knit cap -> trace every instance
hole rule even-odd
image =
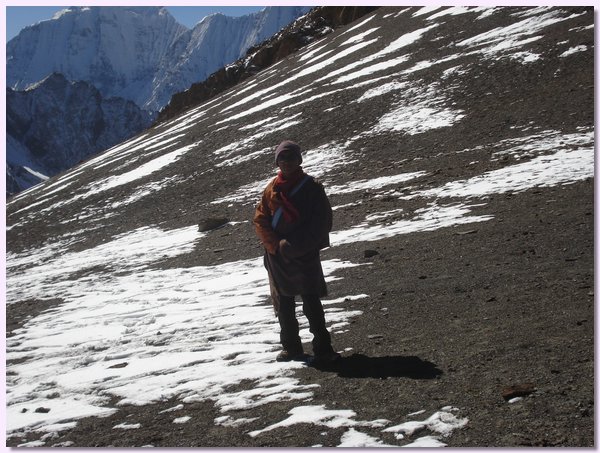
[[[275,154],[275,162],[277,166],[278,158],[280,154],[285,151],[290,151],[296,154],[299,158],[301,163],[302,161],[301,149],[298,144],[289,140],[287,140],[280,143],[276,149]]]

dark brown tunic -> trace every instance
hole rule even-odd
[[[315,295],[322,297],[327,295],[327,289],[321,265],[319,250],[329,246],[329,233],[332,227],[332,210],[322,185],[311,177],[302,186],[299,191],[289,198],[300,214],[300,219],[292,224],[287,223],[282,215],[274,229],[272,225],[273,216],[281,203],[279,195],[273,188],[274,180],[268,184],[256,209],[254,219],[255,230],[266,250],[264,261],[269,277],[274,308],[278,311],[278,296]],[[277,251],[280,239],[286,239],[291,245],[287,260]]]

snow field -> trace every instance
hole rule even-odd
[[[61,298],[65,303],[31,320],[7,340],[7,360],[21,360],[11,367],[8,395],[9,432],[19,429],[42,429],[49,424],[68,422],[84,416],[109,414],[113,411],[102,407],[110,394],[121,398],[120,404],[146,404],[177,396],[185,403],[210,399],[224,412],[258,406],[281,400],[306,400],[312,397],[311,386],[302,385],[290,376],[291,370],[301,364],[279,364],[272,359],[278,346],[278,326],[271,307],[265,301],[268,285],[261,258],[215,266],[184,269],[154,270],[150,266],[167,253],[172,256],[188,252],[201,237],[194,226],[169,232],[140,230],[85,252],[85,257],[75,253],[61,255],[58,249],[45,254],[54,258],[9,280],[9,299],[14,302],[38,294]],[[98,272],[72,281],[54,282],[55,272],[59,268],[68,276],[94,257],[88,266],[115,264],[120,269],[133,271],[127,276]],[[327,315],[331,322],[340,327],[360,312],[339,310]],[[355,265],[334,260],[322,263],[329,281],[336,270]],[[256,382],[251,389],[234,392],[227,390],[243,380]],[[326,302],[326,313],[343,303],[346,297]],[[303,340],[311,340],[305,320],[301,324]],[[45,413],[34,411],[39,407],[51,409]]]

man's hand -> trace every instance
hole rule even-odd
[[[290,254],[292,246],[291,245],[286,239],[281,239],[279,243],[279,247],[278,250],[285,262],[289,262],[290,260]]]

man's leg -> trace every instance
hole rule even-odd
[[[284,350],[288,352],[291,358],[303,354],[303,349],[300,337],[299,336],[299,325],[296,317],[295,308],[295,298],[287,296],[279,296],[279,305],[278,318],[281,330],[280,331],[280,340]]]
[[[323,356],[332,354],[334,351],[331,345],[331,338],[329,333],[326,328],[324,312],[320,298],[315,295],[302,295],[303,305],[303,311],[309,322],[310,331],[313,335],[313,341],[312,341],[314,356]]]

